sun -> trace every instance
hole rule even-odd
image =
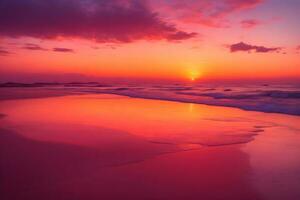
[[[199,70],[189,70],[188,76],[190,80],[191,81],[195,81],[201,77],[201,74]]]

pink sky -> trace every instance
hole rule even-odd
[[[89,0],[85,1],[55,0],[36,1],[22,0],[0,0],[0,81],[7,81],[15,77],[19,79],[31,77],[34,82],[37,76],[48,78],[56,75],[64,77],[68,80],[80,76],[131,79],[172,79],[176,80],[237,79],[296,79],[300,77],[300,61],[299,57],[300,35],[299,17],[300,1],[296,0],[205,0],[201,1],[191,0],[151,0]]]

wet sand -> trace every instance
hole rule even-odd
[[[250,112],[232,108],[130,98],[121,95],[95,95],[65,96],[30,99],[22,99],[21,96],[14,100],[2,100],[0,106],[0,165],[1,199],[109,199],[173,199],[271,199],[299,199],[300,171],[300,135],[300,117],[278,114],[269,114],[258,112]]]

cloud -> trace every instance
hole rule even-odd
[[[183,40],[190,37],[194,37],[198,34],[196,33],[187,33],[182,31],[178,31],[177,33],[170,35],[169,34],[168,40]]]
[[[300,54],[300,46],[299,44],[296,48],[296,53],[299,54]]]
[[[31,43],[27,43],[21,48],[23,49],[35,51],[49,51],[49,49],[44,48],[39,45]],[[51,49],[53,50],[51,51],[57,52],[70,53],[74,53],[75,51],[73,49],[61,47],[56,47]]]
[[[254,19],[249,19],[245,20],[242,20],[240,23],[243,28],[252,28],[257,26],[261,24],[262,23],[258,20]]]
[[[53,51],[58,52],[69,53],[73,53],[76,52],[72,49],[66,48],[56,47],[58,48],[53,48]]]
[[[0,56],[7,56],[13,53],[11,53],[11,52],[4,49],[5,48],[0,47]]]
[[[48,51],[48,49],[42,47],[36,44],[28,43],[26,44],[21,48],[28,50],[39,51]]]
[[[174,18],[178,19],[185,23],[196,23],[207,26],[214,27],[223,27],[227,26],[225,17],[235,12],[243,10],[252,8],[264,2],[264,0],[203,0],[199,1],[193,0],[152,0],[153,4],[153,8],[158,10],[163,13],[166,13]]]
[[[114,50],[122,46],[120,45],[122,44],[111,43],[113,44],[107,43],[105,44],[103,44],[99,46],[91,46],[91,48],[96,50],[103,49],[109,49]]]
[[[0,0],[0,37],[31,37],[43,39],[52,39],[63,38],[67,39],[74,38],[82,38],[92,40],[100,43],[109,42],[119,43],[132,42],[138,40],[165,40],[172,41],[189,39],[195,37],[197,33],[190,33],[180,30],[173,24],[167,23],[159,17],[158,13],[151,11],[146,1],[142,0],[44,0],[40,1],[36,0]]]
[[[235,52],[242,51],[251,52],[253,51],[259,53],[277,52],[280,52],[282,49],[282,47],[269,47],[259,46],[247,44],[243,42],[241,42],[239,43],[233,44],[228,46],[231,52]]]

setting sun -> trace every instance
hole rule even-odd
[[[196,70],[189,70],[188,74],[188,78],[192,81],[194,81],[200,78],[202,74],[201,75],[200,71]]]

